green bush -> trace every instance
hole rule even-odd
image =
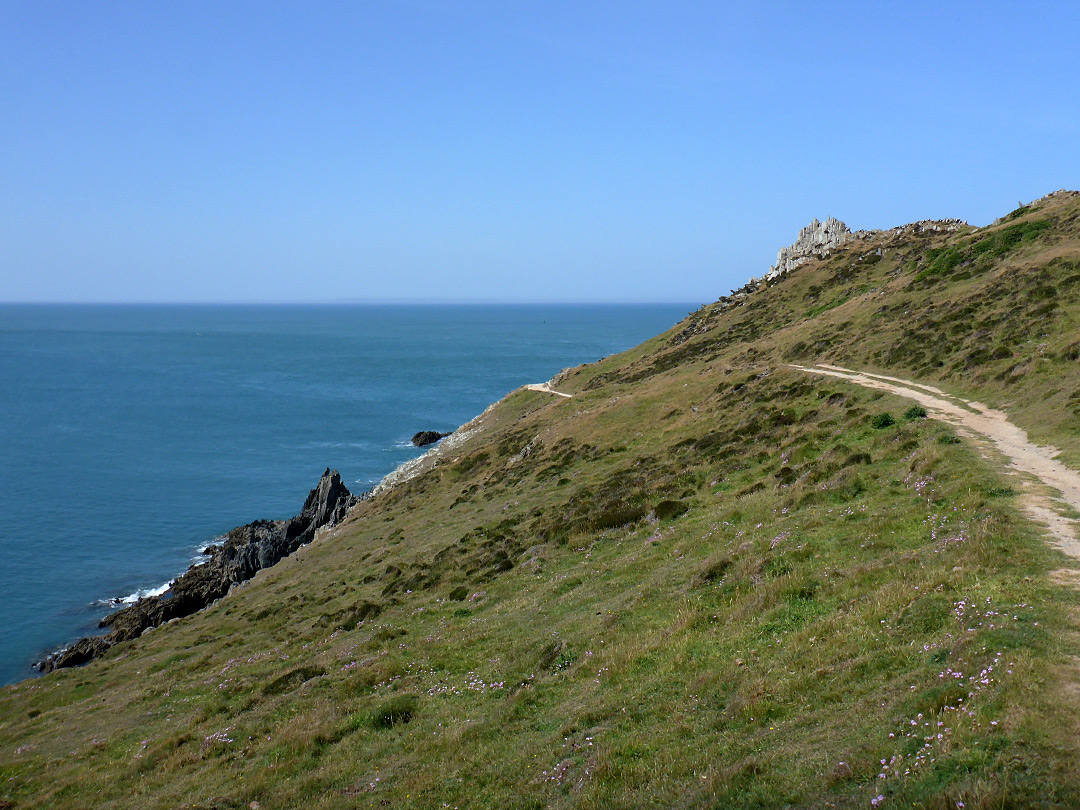
[[[971,255],[979,255],[984,254],[994,257],[1005,255],[1020,244],[1030,242],[1038,238],[1041,233],[1049,228],[1051,224],[1047,219],[1016,224],[1007,227],[976,242],[970,249]]]
[[[871,420],[871,424],[874,429],[882,429],[887,428],[896,424],[896,421],[892,415],[886,412],[875,415]]]
[[[909,420],[920,419],[925,419],[928,415],[926,409],[918,405],[913,405],[905,412],[904,417]]]
[[[953,246],[929,249],[924,254],[922,268],[915,276],[916,281],[936,280],[938,277],[948,275],[960,265],[983,256],[994,258],[1006,255],[1020,245],[1034,241],[1046,230],[1052,226],[1049,219],[1019,223],[1001,229],[976,241],[970,242],[963,248]],[[909,269],[913,269],[921,265],[917,264],[909,264]]]
[[[413,695],[396,695],[385,702],[371,714],[371,726],[376,729],[387,729],[400,723],[408,723],[413,717],[418,707],[419,700]]]

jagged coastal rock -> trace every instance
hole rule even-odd
[[[260,570],[271,566],[313,540],[318,529],[340,523],[351,506],[360,501],[343,484],[338,472],[327,469],[315,488],[311,490],[299,515],[289,519],[276,521],[258,520],[231,530],[222,544],[209,549],[210,560],[193,566],[170,584],[169,590],[159,596],[145,597],[131,605],[106,616],[98,626],[111,629],[107,635],[85,638],[39,662],[38,667],[42,672],[79,665],[99,655],[117,643],[135,638],[147,630],[171,620],[192,614],[227,595],[231,588],[250,579]]]
[[[853,238],[854,235],[844,222],[830,216],[823,223],[815,219],[801,230],[793,245],[779,249],[776,263],[765,276],[766,281],[771,280],[794,269],[812,259],[825,255],[833,248]]]
[[[449,431],[446,433],[428,430],[415,433],[410,442],[417,447],[422,447],[430,445],[450,435]]]

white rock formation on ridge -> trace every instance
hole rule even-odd
[[[792,270],[813,258],[818,258],[825,255],[833,248],[855,237],[848,227],[842,221],[830,217],[823,223],[815,219],[807,226],[802,228],[796,241],[792,245],[779,249],[777,262],[764,277],[767,282]]]

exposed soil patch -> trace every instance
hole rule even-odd
[[[550,383],[546,382],[545,383],[533,384],[528,384],[523,387],[528,390],[551,394],[566,398],[572,398],[572,395],[567,393],[557,391],[551,388]]]

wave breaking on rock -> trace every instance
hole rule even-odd
[[[299,515],[285,520],[258,520],[231,530],[221,543],[206,550],[210,558],[190,567],[187,572],[171,582],[163,593],[139,597],[134,603],[103,618],[98,626],[110,630],[107,634],[82,638],[71,646],[50,655],[36,665],[41,672],[80,665],[98,656],[119,642],[136,638],[146,631],[171,620],[191,615],[227,595],[232,588],[252,578],[258,571],[271,566],[313,540],[319,529],[339,523],[351,507],[360,501],[343,485],[338,471],[326,469],[316,487],[311,490]]]

